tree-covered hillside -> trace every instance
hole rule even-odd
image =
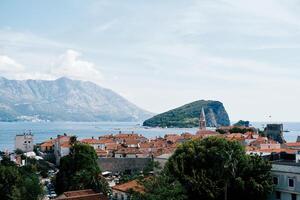
[[[155,116],[143,122],[143,126],[158,127],[195,127],[199,125],[199,120],[200,112],[203,106],[206,117],[207,126],[211,127],[224,126],[230,125],[229,117],[222,103],[218,101],[204,100],[200,100],[185,105],[175,109],[166,112]]]

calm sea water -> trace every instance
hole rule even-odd
[[[0,122],[0,151],[10,150],[10,151],[14,149],[14,138],[16,134],[21,134],[30,130],[34,135],[34,142],[38,143],[48,139],[51,137],[55,137],[59,134],[66,133],[70,135],[76,135],[80,139],[85,138],[96,137],[107,134],[115,134],[120,131],[128,133],[134,132],[140,134],[142,134],[146,137],[150,138],[154,138],[158,136],[164,136],[165,134],[172,133],[180,134],[186,132],[194,133],[198,130],[195,128],[186,129],[178,128],[167,128],[169,129],[155,128],[146,129],[136,123],[104,122],[7,122]],[[283,134],[287,141],[295,141],[298,135],[300,135],[300,123],[284,123],[284,129],[291,131]],[[257,128],[261,128],[266,123],[251,123]]]
[[[134,132],[143,135],[148,138],[154,138],[157,136],[164,136],[165,134],[172,133],[180,134],[184,132],[196,133],[196,128],[188,129],[175,128],[170,129],[156,128],[146,129],[136,123],[122,122],[0,122],[0,149],[1,151],[14,149],[14,139],[16,134],[21,134],[30,130],[34,135],[34,142],[37,143],[47,140],[51,137],[55,137],[59,134],[67,133],[69,135],[76,135],[79,139],[86,138],[96,137],[107,134],[116,134],[120,131],[124,133],[129,133]]]

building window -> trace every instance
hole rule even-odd
[[[297,195],[295,194],[291,194],[291,200],[297,200]]]
[[[279,183],[278,178],[279,177],[273,177],[273,181],[274,185],[278,185],[278,181]]]
[[[294,179],[292,178],[288,178],[288,183],[289,187],[294,187]]]
[[[277,191],[276,192],[276,199],[279,200],[281,199],[281,192]]]

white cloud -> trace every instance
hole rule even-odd
[[[41,69],[34,71],[30,67],[26,67],[8,56],[4,55],[0,55],[0,75],[8,78],[21,80],[28,79],[32,79],[51,80],[62,77],[67,77],[80,80],[91,81],[98,83],[102,80],[102,73],[97,69],[95,64],[91,62],[83,60],[79,57],[82,55],[78,52],[73,50],[68,50],[60,56],[49,65],[45,70]]]
[[[98,83],[102,80],[103,77],[101,72],[97,69],[95,64],[91,62],[83,60],[79,57],[82,55],[78,52],[74,50],[67,50],[64,54],[60,56],[58,60],[54,62],[53,66],[49,73],[53,75],[53,76],[58,77],[64,76],[72,78],[81,80],[92,81]]]
[[[22,65],[11,58],[5,55],[0,55],[0,72],[1,74],[18,73],[22,72],[24,69],[24,67]]]

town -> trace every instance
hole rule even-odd
[[[203,140],[207,138],[222,138],[228,141],[233,141],[238,143],[244,147],[247,155],[257,155],[271,162],[272,166],[271,173],[273,178],[274,190],[269,194],[268,199],[287,199],[296,200],[300,198],[300,189],[298,186],[300,183],[300,136],[295,142],[289,143],[285,142],[283,135],[283,124],[268,124],[263,131],[248,125],[250,124],[236,124],[231,126],[212,128],[206,128],[205,112],[202,109],[199,121],[199,130],[195,133],[167,134],[163,137],[147,138],[137,133],[123,133],[103,135],[77,140],[76,136],[70,135],[65,133],[38,144],[34,144],[34,135],[31,133],[26,133],[15,136],[15,152],[3,152],[1,161],[6,156],[19,166],[27,165],[33,160],[42,161],[47,163],[47,170],[40,174],[40,181],[44,186],[45,195],[42,199],[105,199],[124,200],[131,199],[132,191],[137,192],[144,192],[144,187],[139,182],[137,177],[141,175],[144,177],[154,176],[162,170],[170,158],[179,146],[189,141],[198,140]],[[59,172],[62,158],[70,154],[74,142],[90,146],[95,152],[97,156],[97,164],[102,171],[102,175],[108,183],[110,194],[104,194],[91,188],[86,188],[82,190],[66,191],[59,195],[56,193],[54,184],[52,182]]]

